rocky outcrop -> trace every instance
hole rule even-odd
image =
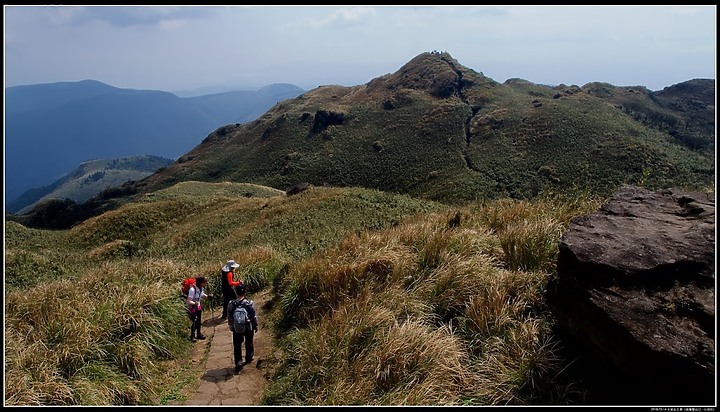
[[[314,122],[312,130],[313,133],[318,133],[324,130],[331,125],[338,125],[343,123],[345,119],[345,114],[341,112],[329,111],[331,110],[318,109],[314,117]]]
[[[309,189],[310,185],[308,182],[299,182],[287,190],[286,191],[286,195],[289,196],[295,195],[303,192]]]
[[[607,403],[711,405],[715,394],[715,210],[714,193],[689,192],[673,189],[652,192],[645,189],[625,185],[598,212],[575,218],[559,243],[558,276],[548,287],[548,300],[561,330],[582,348],[583,356],[592,358],[595,370],[585,371],[600,380],[616,383],[613,400],[607,399]]]

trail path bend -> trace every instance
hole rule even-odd
[[[260,405],[263,392],[267,384],[263,362],[272,352],[272,338],[270,330],[265,330],[263,322],[267,314],[266,305],[270,292],[264,291],[249,297],[254,302],[259,322],[259,329],[254,338],[254,359],[252,363],[245,365],[238,375],[234,373],[232,336],[225,319],[220,320],[221,308],[213,307],[212,310],[203,311],[202,333],[208,336],[206,340],[196,342],[192,352],[192,361],[200,375],[195,390],[188,394],[188,399],[183,402],[172,402],[171,405],[207,405],[216,406],[239,405]],[[243,357],[246,350],[243,343]],[[206,359],[204,354],[208,351]]]

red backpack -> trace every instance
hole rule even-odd
[[[190,287],[196,284],[196,281],[194,277],[188,277],[183,280],[181,288],[181,292],[183,296],[187,297]]]

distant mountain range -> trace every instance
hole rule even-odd
[[[9,87],[5,89],[5,207],[26,191],[50,185],[84,162],[93,159],[113,159],[130,156],[151,155],[173,159],[193,148],[210,132],[224,125],[247,122],[256,118],[280,101],[300,95],[305,90],[290,84],[273,84],[254,91],[237,91],[183,98],[164,91],[123,89],[92,80],[76,82],[63,82]]]

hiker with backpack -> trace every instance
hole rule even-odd
[[[191,322],[191,327],[189,340],[195,343],[197,339],[202,340],[206,339],[206,336],[201,333],[202,298],[212,298],[212,294],[206,294],[204,291],[208,283],[207,277],[201,276],[197,276],[195,279],[195,283],[189,286],[186,302],[186,309]]]
[[[245,285],[239,285],[235,287],[236,299],[230,301],[227,307],[228,319],[228,325],[233,334],[233,357],[235,366],[234,370],[236,374],[240,372],[244,365],[252,362],[254,357],[254,335],[258,329],[258,322],[254,302],[246,298],[246,289]],[[242,351],[243,341],[245,345],[245,362],[243,363]]]
[[[222,314],[220,319],[225,319],[227,315],[227,308],[229,303],[237,297],[233,288],[243,283],[240,279],[236,281],[234,272],[235,268],[241,266],[231,259],[225,265],[221,270],[221,280],[223,299],[223,305]]]

